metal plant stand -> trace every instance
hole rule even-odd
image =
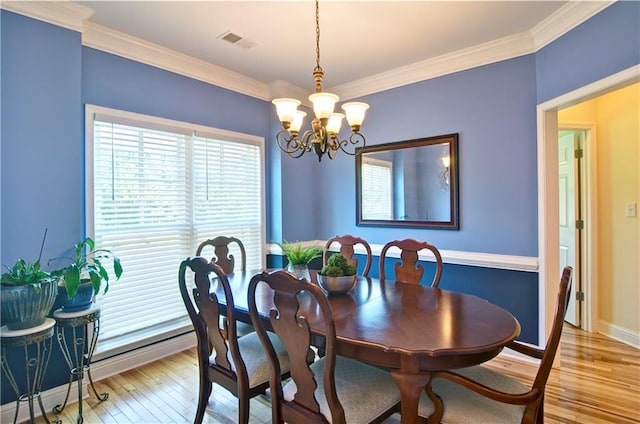
[[[41,387],[52,350],[52,338],[54,331],[55,320],[47,317],[42,325],[35,327],[19,330],[9,330],[6,326],[0,327],[1,349],[1,367],[17,397],[15,414],[13,422],[17,422],[21,402],[28,402],[30,423],[35,423],[35,415],[34,400],[37,399],[42,415],[46,423],[51,423],[45,412],[41,396]],[[24,360],[26,384],[26,392],[22,393],[13,374],[6,351],[11,348],[22,349],[24,354]],[[52,423],[59,423],[61,420],[55,419]],[[12,364],[14,368],[19,364]]]
[[[63,411],[67,403],[74,378],[76,375],[78,391],[78,405],[77,424],[83,423],[82,407],[83,397],[83,382],[85,371],[89,380],[89,385],[100,402],[107,400],[109,395],[105,392],[98,394],[93,382],[90,369],[91,360],[97,343],[100,325],[100,306],[95,304],[90,309],[74,312],[66,312],[57,309],[53,314],[56,320],[56,336],[70,371],[70,377],[66,395],[63,404],[55,406],[53,410],[57,414]]]

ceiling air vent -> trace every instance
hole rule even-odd
[[[250,40],[230,31],[226,31],[226,32],[217,37],[217,38],[225,41],[236,46],[246,49],[253,47],[256,43]]]

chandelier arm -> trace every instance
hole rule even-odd
[[[334,160],[336,158],[338,150],[333,148],[329,148],[327,151],[327,156],[332,160]]]
[[[366,140],[363,134],[359,132],[353,132],[348,140],[341,140],[337,141],[336,151],[338,147],[345,153],[353,156],[357,155],[357,149],[366,147]],[[350,149],[353,148],[353,150]]]
[[[300,140],[292,136],[288,130],[282,130],[279,131],[276,135],[276,141],[279,148],[284,152],[290,155],[299,151],[303,151],[301,152],[304,153],[304,148]]]
[[[312,141],[315,135],[315,134],[312,130],[308,130],[303,133],[300,144],[301,144],[302,148],[304,148],[305,152],[307,152],[311,151],[313,143]]]

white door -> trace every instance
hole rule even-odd
[[[559,224],[560,246],[559,251],[561,269],[568,265],[573,267],[574,271],[572,296],[570,296],[568,308],[565,320],[575,326],[580,326],[581,309],[580,304],[576,299],[576,295],[579,291],[579,256],[578,252],[580,231],[577,227],[577,221],[579,217],[579,194],[576,190],[580,189],[576,164],[576,151],[579,147],[579,138],[577,133],[570,131],[559,131]]]

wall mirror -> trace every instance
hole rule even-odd
[[[356,155],[356,220],[358,226],[393,226],[450,229],[459,229],[458,186],[458,133],[446,135],[368,146],[358,149],[360,154]]]

